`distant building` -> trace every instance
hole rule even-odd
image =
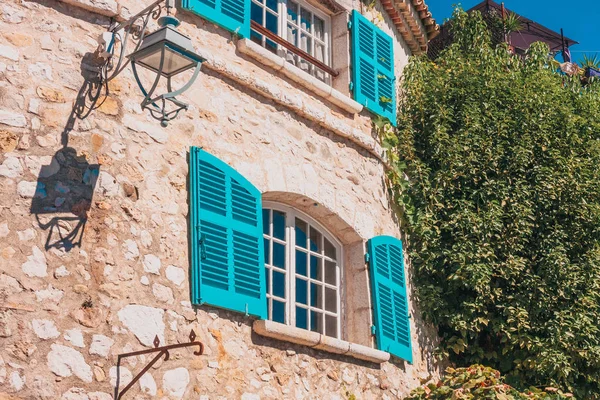
[[[531,44],[539,41],[547,43],[550,48],[551,53],[556,53],[562,51],[563,41],[561,34],[514,12],[504,7],[503,3],[499,4],[491,0],[485,0],[467,11],[469,13],[476,11],[481,12],[492,32],[492,40],[497,44],[506,41],[511,45],[515,53],[520,54],[524,54]],[[437,58],[440,52],[452,43],[452,38],[450,26],[451,21],[444,24],[440,27],[440,34],[429,42],[428,55],[433,59]],[[514,14],[520,21],[522,26],[520,30],[505,35],[501,27],[499,30],[492,22],[497,18],[501,18],[510,14]],[[569,38],[564,37],[564,46],[566,48],[579,43]]]

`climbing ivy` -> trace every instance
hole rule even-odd
[[[433,62],[425,58],[414,58],[404,72],[397,130],[380,127],[391,165],[389,178],[409,234],[408,245],[418,300],[426,320],[437,325],[442,342],[438,354],[459,366],[480,363],[500,370],[515,387],[556,386],[588,400],[600,397],[600,85],[581,86],[578,78],[571,78],[554,71],[548,58],[549,48],[540,42],[533,45],[525,58],[510,54],[506,45],[494,47],[480,13],[467,14],[458,8],[453,16],[454,43]]]

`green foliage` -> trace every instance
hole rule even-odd
[[[585,54],[583,55],[583,59],[581,62],[581,67],[584,68],[589,67],[597,69],[600,68],[600,59],[598,58],[598,54],[590,55]]]
[[[542,390],[531,388],[522,392],[518,391],[505,383],[499,372],[493,369],[479,365],[474,365],[467,368],[447,369],[444,379],[437,383],[433,383],[414,390],[406,400],[427,400],[467,399],[526,400],[569,400],[574,397],[570,394],[564,394],[558,389],[549,387]]]
[[[508,12],[504,19],[504,28],[506,33],[508,34],[514,32],[518,32],[522,30],[523,29],[523,25],[520,19],[515,13],[509,12]]]
[[[418,299],[426,319],[438,326],[442,342],[438,355],[464,367],[479,362],[500,370],[514,387],[555,386],[586,399],[600,399],[600,85],[582,86],[578,77],[560,76],[549,67],[548,48],[542,43],[533,44],[525,60],[508,52],[505,44],[492,49],[488,32],[480,14],[456,11],[453,19],[455,42],[434,62],[424,58],[414,58],[405,70],[397,131],[380,128],[391,164],[390,181],[409,234],[408,244]]]

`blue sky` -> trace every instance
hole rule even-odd
[[[582,58],[585,51],[589,55],[597,54],[600,59],[600,1],[595,0],[591,1],[539,0],[505,0],[505,6],[511,10],[543,25],[557,32],[562,27],[566,36],[580,43],[571,47],[573,59],[578,60]],[[457,0],[425,0],[432,14],[440,24],[452,15],[453,5],[459,3]],[[459,2],[466,11],[483,0],[464,0]],[[562,62],[562,57],[557,58]],[[502,0],[496,0],[498,4]]]

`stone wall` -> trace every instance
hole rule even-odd
[[[346,246],[349,275],[346,310],[357,310],[352,320],[345,320],[344,339],[372,346],[367,272],[362,259],[365,241],[378,233],[400,236],[384,187],[384,171],[366,112],[351,115],[237,51],[229,33],[193,15],[182,15],[182,30],[191,36],[201,52],[212,55],[211,63],[184,97],[192,107],[164,129],[139,108],[140,97],[129,68],[110,84],[110,97],[84,121],[74,118],[73,105],[83,83],[81,60],[96,48],[96,37],[107,27],[110,17],[136,12],[142,5],[93,0],[29,1],[8,0],[0,3],[0,349],[0,398],[47,399],[112,399],[117,355],[151,346],[156,334],[163,345],[187,341],[191,328],[205,345],[205,355],[195,356],[192,349],[177,350],[149,371],[126,398],[272,399],[287,398],[396,398],[438,373],[430,354],[436,338],[420,321],[418,310],[411,304],[414,365],[395,360],[379,365],[259,336],[252,331],[252,318],[207,307],[192,308],[189,299],[187,156],[190,146],[200,146],[233,166],[263,192],[266,199],[289,203],[317,219]],[[126,361],[121,372],[121,388],[150,360],[142,356]]]

